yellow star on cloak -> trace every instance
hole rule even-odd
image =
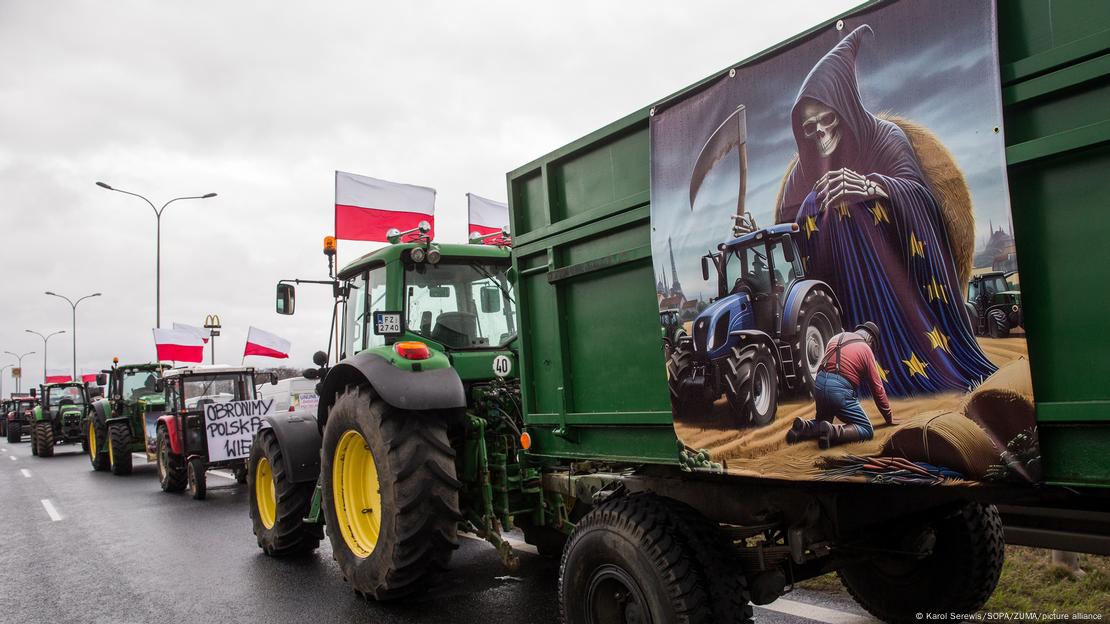
[[[808,240],[814,232],[820,231],[812,214],[806,217],[803,227],[806,233],[807,239]]]
[[[947,353],[951,353],[949,347],[949,337],[942,333],[938,327],[934,325],[931,331],[925,333],[929,340],[934,350],[939,348],[940,349]]]
[[[877,364],[877,368],[881,379],[885,384],[888,380],[888,376],[889,370],[888,370]]]
[[[911,355],[909,359],[902,360],[911,376],[912,377],[915,373],[926,379],[929,379],[925,370],[929,365],[928,363],[921,360],[916,356],[916,353],[911,351]]]
[[[874,218],[874,225],[877,225],[882,222],[890,223],[889,216],[885,209],[879,201],[875,201],[869,210]]]
[[[911,254],[911,258],[916,255],[924,258],[924,249],[925,243],[917,238],[914,232],[911,232],[911,237],[909,243],[909,249]]]
[[[850,208],[849,204],[846,202],[840,202],[837,206],[837,210],[840,220],[846,217],[851,217]]]
[[[946,286],[936,280],[935,276],[932,276],[930,283],[923,285],[929,298],[930,303],[936,300],[941,300],[947,304],[948,302]]]

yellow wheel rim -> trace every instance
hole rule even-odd
[[[271,466],[267,458],[262,457],[255,466],[255,499],[260,520],[266,529],[272,529],[276,520],[276,493]]]
[[[373,456],[366,441],[360,433],[350,429],[342,435],[334,452],[332,472],[332,494],[340,533],[352,553],[361,558],[369,557],[376,545],[381,531],[381,499],[378,473]]]
[[[89,450],[91,459],[95,461],[97,454],[97,442],[95,432],[95,423],[90,421],[88,434],[89,440]]]
[[[109,433],[108,443],[107,446],[108,447],[109,465],[114,467],[114,457],[113,446],[111,442],[111,437]]]

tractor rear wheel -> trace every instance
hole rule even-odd
[[[7,430],[7,434],[6,438],[9,443],[18,443],[21,441],[22,433],[21,423],[17,422],[8,423]]]
[[[54,448],[55,444],[53,427],[52,423],[43,421],[35,423],[35,430],[34,440],[36,441],[37,455],[40,457],[52,457],[54,454]]]
[[[762,344],[755,344],[742,351],[735,347],[726,362],[725,381],[726,395],[733,413],[737,414],[742,424],[760,426],[766,425],[774,421],[777,405],[777,371],[774,358],[769,348]]]
[[[365,387],[347,389],[331,409],[323,437],[321,476],[323,509],[334,556],[344,577],[356,592],[381,600],[399,598],[421,590],[432,575],[445,567],[457,545],[457,524],[462,518],[459,506],[460,483],[455,476],[455,452],[448,442],[446,423],[440,415],[399,410],[388,405]]]
[[[1008,336],[1010,332],[1010,326],[1006,315],[1004,311],[998,308],[994,308],[987,312],[987,319],[988,331],[991,338],[1004,338]]]
[[[117,476],[128,475],[132,473],[133,464],[131,450],[131,433],[129,425],[125,422],[113,422],[108,427],[108,433],[109,465],[113,474]]]
[[[689,623],[694,624],[715,622],[709,588],[698,560],[699,552],[692,547],[674,508],[655,495],[633,494],[603,503],[590,512],[577,525],[564,550],[560,566],[559,591],[561,622],[592,622],[600,624],[635,622]]]
[[[1001,572],[1004,556],[1004,537],[1001,519],[996,507],[969,502],[948,516],[935,521],[923,531],[922,536],[928,538],[926,531],[936,540],[930,554],[920,558],[904,555],[879,556],[844,568],[838,573],[842,583],[857,602],[882,621],[911,623],[921,620],[921,613],[973,613],[979,610],[993,592]]]
[[[203,457],[194,457],[187,461],[187,474],[188,490],[191,497],[195,500],[204,500],[206,497],[206,465]]]
[[[833,336],[843,331],[841,313],[830,294],[822,288],[814,288],[807,293],[800,306],[794,332],[793,352],[795,360],[793,366],[796,377],[794,389],[801,393],[812,394],[813,384],[826,346]]]
[[[310,511],[315,485],[314,481],[294,483],[288,478],[282,451],[273,429],[262,429],[256,436],[252,444],[247,479],[250,502],[250,515],[259,547],[268,555],[276,557],[307,554],[317,549],[322,538],[321,526],[303,521]]]
[[[38,444],[36,430],[32,422],[31,426],[31,430],[29,433],[29,439],[31,450],[33,456],[38,456]]]
[[[159,426],[157,432],[156,444],[158,476],[162,490],[166,492],[179,492],[185,489],[186,483],[186,476],[182,458],[173,453],[166,426]]]
[[[88,443],[88,450],[91,464],[94,471],[102,471],[110,468],[110,462],[109,453],[100,449],[105,446],[110,446],[110,443],[106,444],[108,438],[107,433],[100,422],[94,417],[89,419],[87,435]]]

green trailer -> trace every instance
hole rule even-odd
[[[252,521],[260,548],[274,556],[311,552],[327,532],[343,577],[359,593],[384,601],[418,592],[448,561],[459,531],[471,531],[497,546],[508,566],[516,562],[503,533],[517,527],[542,553],[560,557],[560,606],[564,622],[743,622],[798,581],[834,571],[862,606],[886,621],[915,621],[923,613],[974,613],[990,596],[1001,570],[1004,542],[1110,555],[1110,422],[1105,385],[1109,344],[1100,326],[1107,299],[1085,285],[1110,281],[1106,264],[1087,259],[1101,246],[1100,210],[1109,193],[1100,176],[1110,156],[1105,108],[1110,12],[1102,3],[1030,2],[950,4],[941,16],[932,3],[874,2],[829,21],[508,173],[512,249],[436,244],[418,231],[393,233],[392,244],[348,264],[331,277],[341,338],[305,375],[321,379],[319,411],[271,416],[256,437],[249,465]],[[976,338],[962,296],[971,272],[1000,257],[1020,266],[1025,338]],[[864,326],[850,341],[865,340],[890,411],[861,410],[867,424],[843,420],[848,399],[831,404],[827,332]],[[1012,220],[1013,240],[978,243],[984,213]],[[278,287],[278,313],[294,312],[292,283]],[[667,365],[667,346],[687,354],[681,372]],[[980,100],[960,102],[952,88],[985,94]],[[826,245],[853,239],[833,260]],[[759,419],[734,417],[758,402]],[[767,106],[777,89],[786,108]],[[904,84],[907,75],[921,75],[922,86]],[[807,439],[810,424],[826,433]]]
[[[97,383],[108,388],[106,396],[94,401],[86,416],[83,428],[87,433],[89,458],[94,471],[110,470],[116,476],[132,474],[132,453],[144,453],[149,463],[156,460],[156,424],[165,411],[165,399],[159,387],[159,381],[166,366],[158,363],[120,365],[116,357],[111,368],[98,375]]]

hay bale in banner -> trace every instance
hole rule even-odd
[[[1000,453],[988,435],[973,421],[959,414],[947,412],[932,417],[922,422],[905,426],[894,433],[884,444],[880,454],[884,456],[901,457],[916,462],[923,462],[957,471],[967,479],[980,480],[992,464],[997,463]]]
[[[965,408],[965,415],[980,425],[1001,449],[1019,434],[1036,426],[1035,411],[1032,393],[1030,370],[1027,359],[1020,359],[1012,362],[999,370],[975,390],[970,395]]]

